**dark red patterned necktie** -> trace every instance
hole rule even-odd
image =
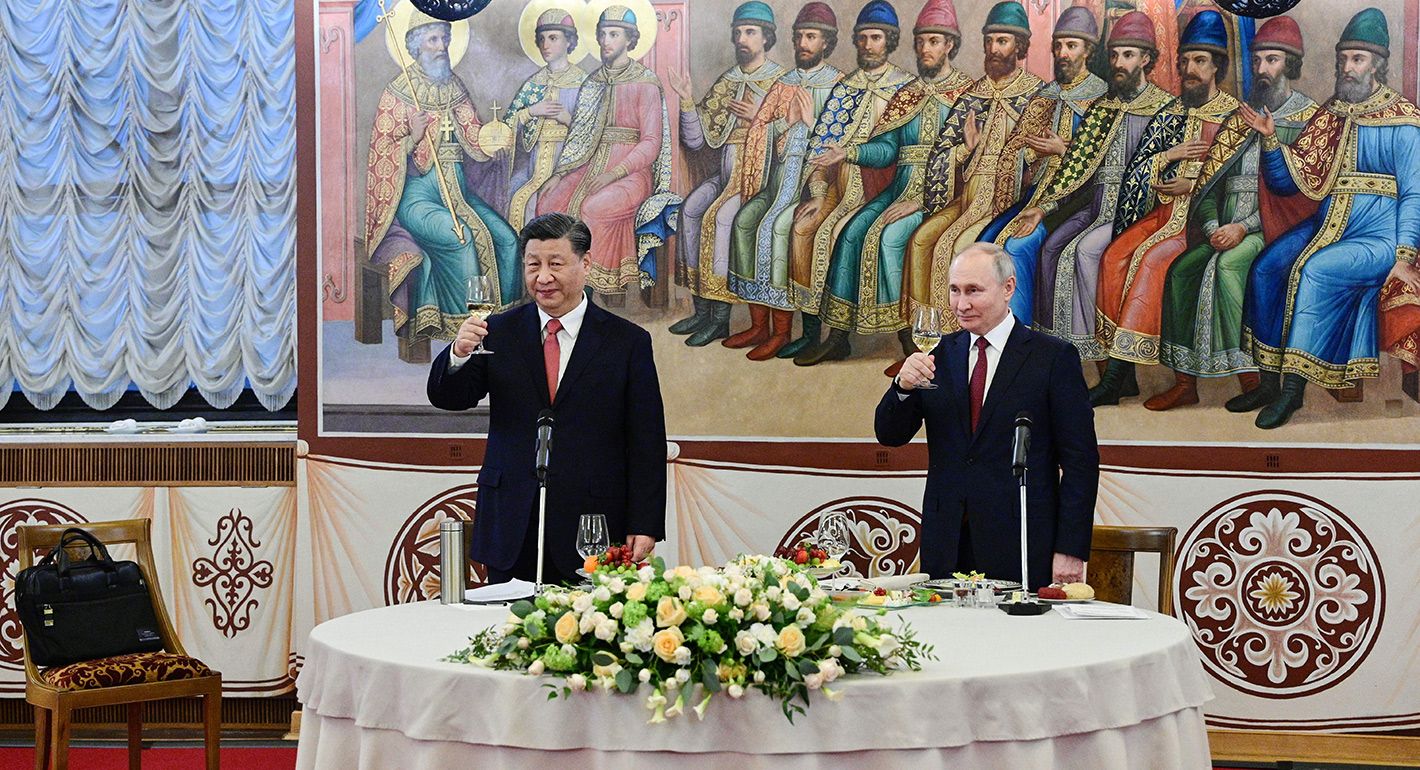
[[[984,397],[986,382],[987,368],[986,349],[989,343],[985,337],[979,337],[975,343],[978,351],[976,361],[970,379],[970,421],[972,433],[976,431]]]
[[[553,318],[548,321],[546,328],[546,336],[544,340],[544,361],[550,402],[555,400],[558,382],[560,358],[560,343],[558,339],[558,333],[563,327],[559,319]]]

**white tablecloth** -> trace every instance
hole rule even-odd
[[[439,662],[476,631],[503,620],[505,608],[447,606],[426,602],[370,610],[331,620],[313,630],[297,688],[303,709],[297,768],[523,767],[550,758],[593,767],[658,766],[694,761],[696,767],[819,767],[836,765],[922,766],[923,761],[997,767],[1207,768],[1209,755],[1201,705],[1213,696],[1186,627],[1176,620],[1156,615],[1142,621],[1068,621],[1051,612],[1041,617],[1009,617],[1000,611],[930,607],[890,614],[910,622],[939,655],[919,672],[849,677],[834,683],[845,697],[832,703],[816,691],[810,711],[788,724],[776,701],[754,692],[737,701],[717,694],[701,723],[691,713],[661,725],[648,725],[644,698],[597,691],[549,701],[544,683],[562,681]]]

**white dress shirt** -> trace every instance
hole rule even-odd
[[[1016,322],[1012,313],[1008,312],[1004,319],[984,335],[988,343],[985,351],[986,367],[985,386],[983,392],[983,404],[990,391],[992,381],[998,368],[1002,351]],[[977,341],[982,336],[969,332],[967,383],[970,383],[972,374],[976,366],[978,353],[976,349]]]
[[[585,316],[587,307],[587,300],[584,292],[578,305],[560,317],[562,328],[558,333],[559,351],[558,382],[561,382]],[[456,371],[472,356],[456,356],[451,347],[449,353],[449,373]],[[540,340],[545,342],[548,322],[553,318],[540,307],[537,308],[540,322]]]

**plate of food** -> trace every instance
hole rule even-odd
[[[1040,589],[1036,593],[1036,598],[1043,602],[1059,604],[1091,602],[1095,600],[1095,593],[1092,587],[1085,583],[1071,582],[1073,583],[1053,583]]]
[[[917,585],[921,587],[936,590],[950,590],[961,586],[976,587],[983,585],[989,586],[997,593],[1020,589],[1021,584],[1017,581],[987,578],[984,574],[977,572],[969,573],[954,573],[951,577],[928,580]]]

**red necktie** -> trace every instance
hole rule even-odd
[[[985,337],[978,337],[976,344],[978,352],[975,364],[970,379],[970,419],[972,433],[976,431],[984,397],[986,382],[987,368],[986,349],[989,343]]]
[[[560,344],[558,338],[558,333],[563,327],[559,319],[551,318],[546,325],[546,334],[543,344],[543,350],[546,376],[550,401],[555,401],[558,382],[560,358]]]

